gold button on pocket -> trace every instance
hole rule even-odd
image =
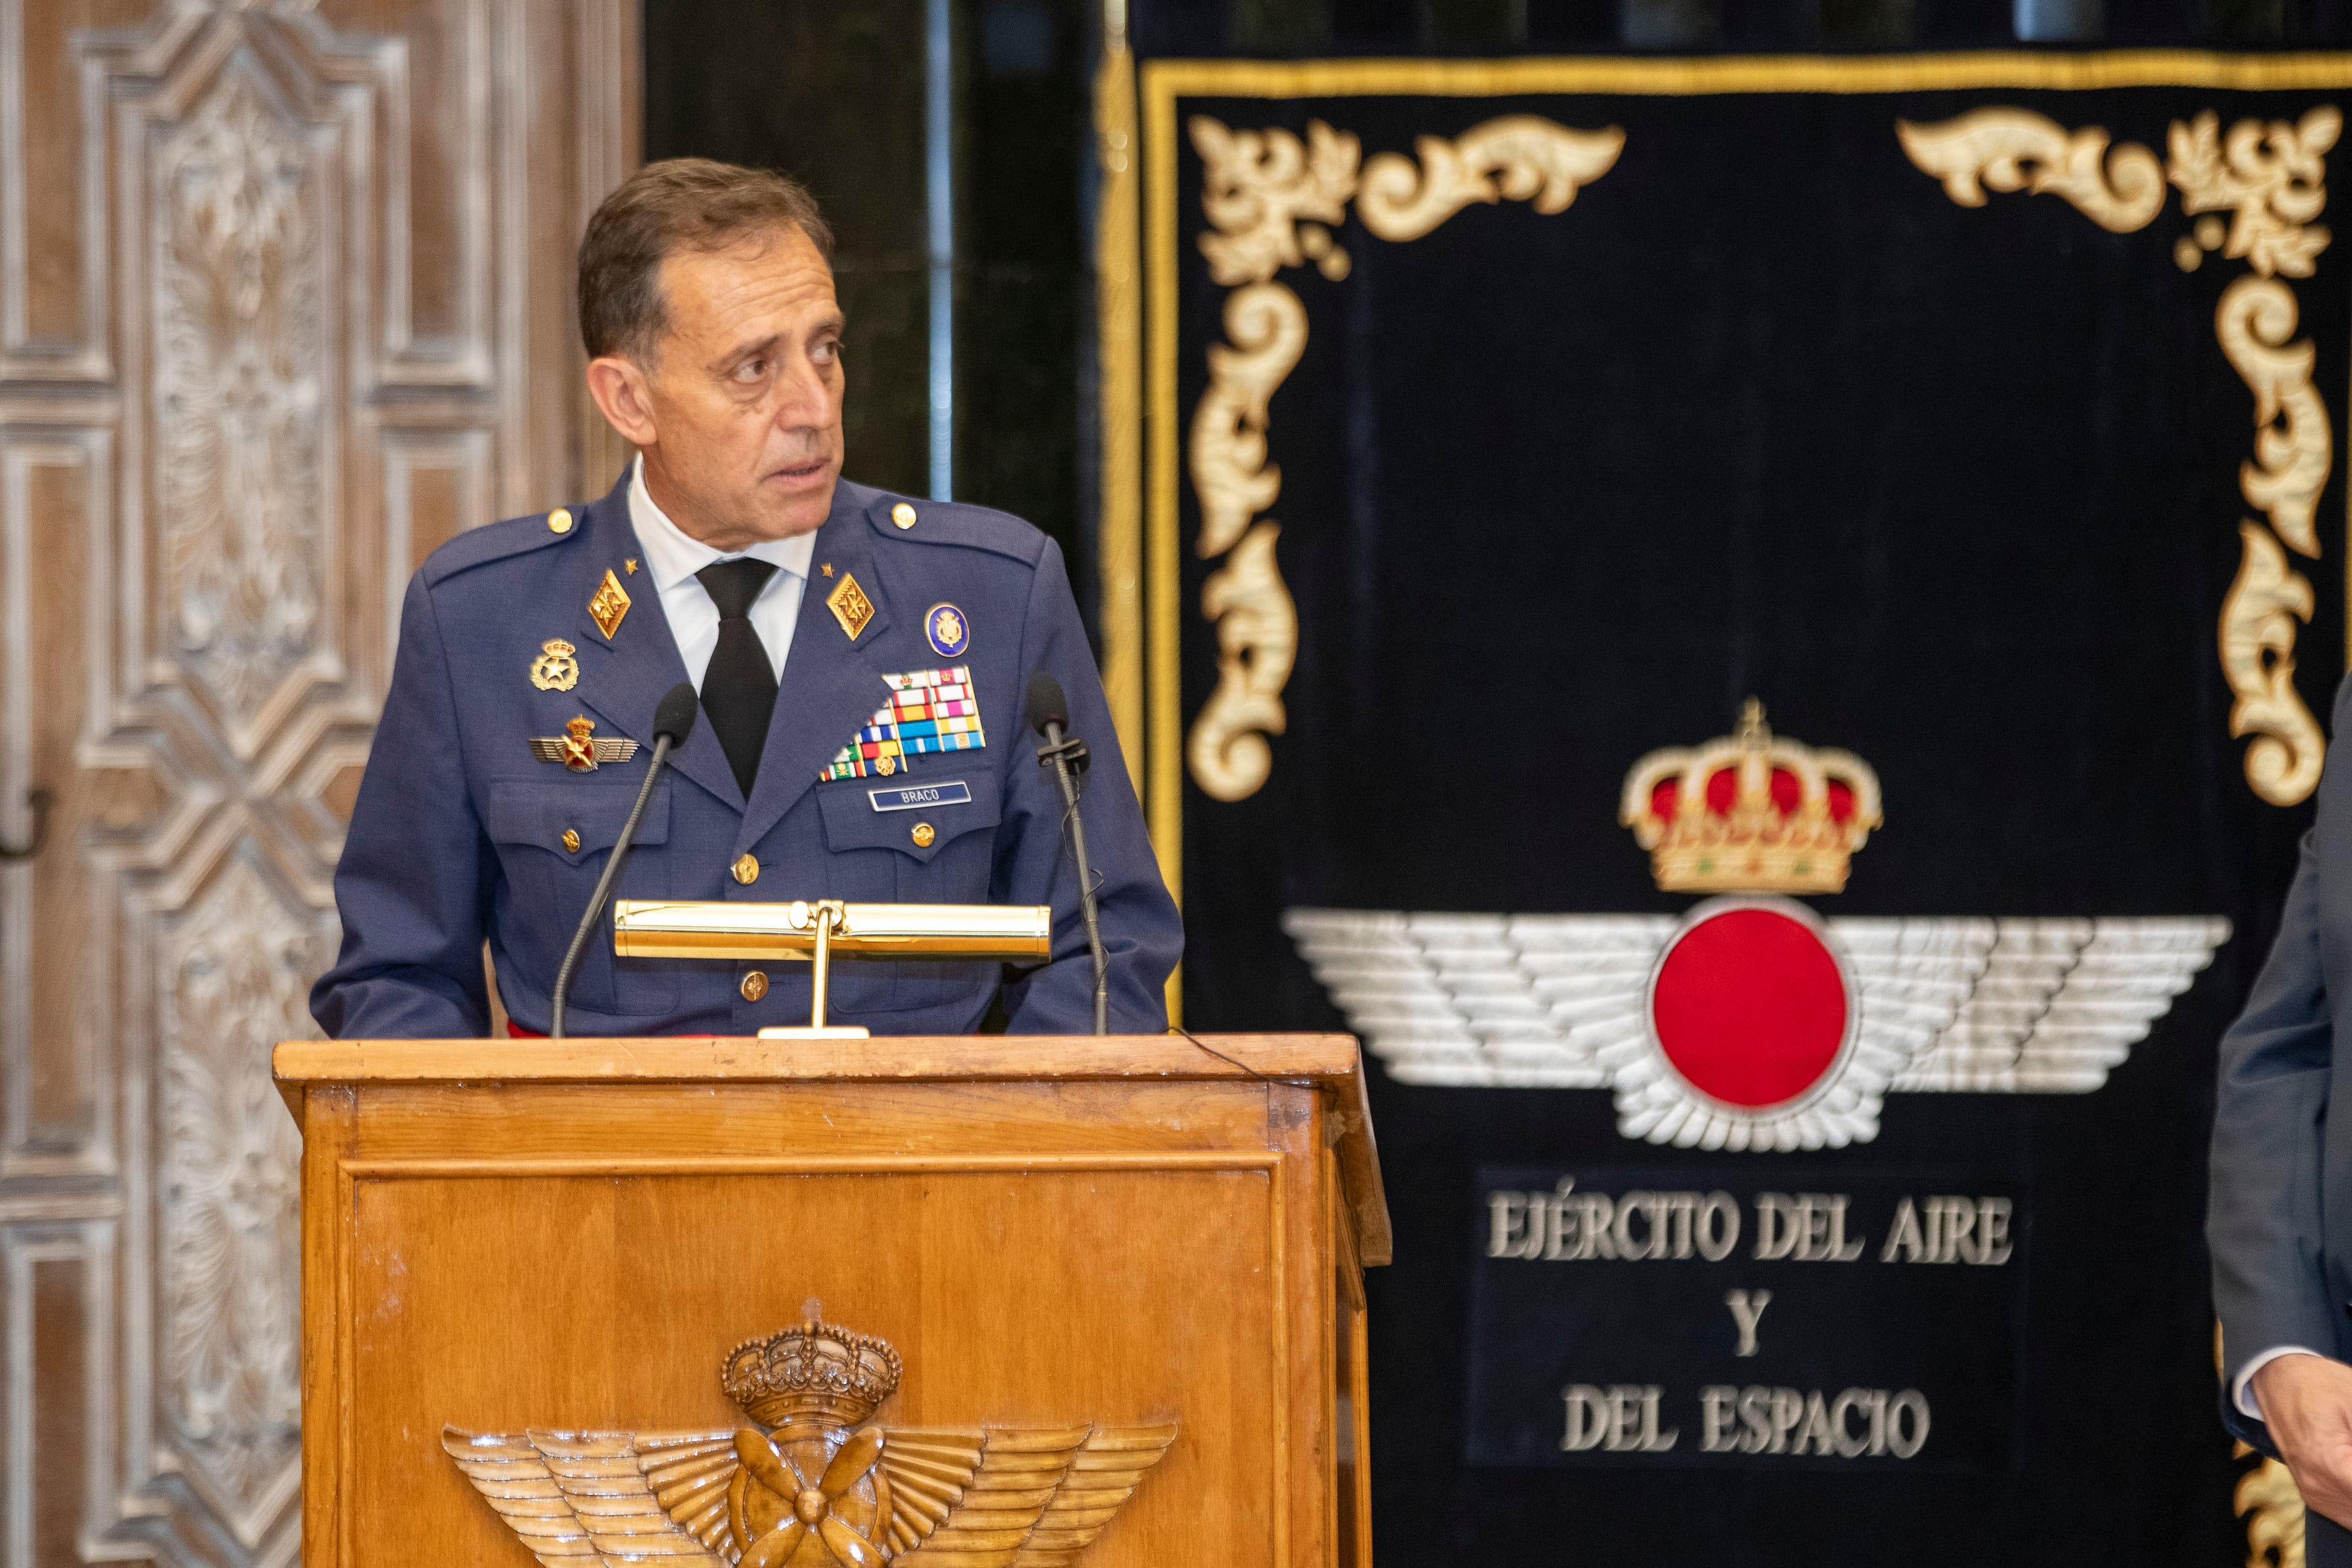
[[[771,984],[763,971],[752,970],[744,974],[740,984],[740,994],[746,1002],[758,1003],[767,994]]]
[[[911,833],[912,841],[919,847],[929,847],[934,841],[936,835],[933,826],[926,822],[919,822],[912,826]]]
[[[739,858],[732,865],[731,873],[739,884],[749,885],[756,881],[760,874],[760,864],[754,856],[747,853]]]
[[[567,852],[577,853],[581,844],[581,839],[576,828],[567,828],[562,836],[561,842]]]

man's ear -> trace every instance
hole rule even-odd
[[[640,449],[656,445],[656,434],[648,386],[643,369],[623,354],[608,354],[593,359],[585,368],[588,391],[605,419],[623,438]]]

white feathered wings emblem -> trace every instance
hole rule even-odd
[[[1860,758],[1774,736],[1752,700],[1734,735],[1643,757],[1624,780],[1619,816],[1650,854],[1661,889],[1720,894],[1683,916],[1458,914],[1293,908],[1283,924],[1355,1029],[1399,1080],[1422,1085],[1612,1089],[1622,1133],[1655,1143],[1739,1150],[1811,1149],[1873,1140],[1888,1091],[2086,1092],[2098,1089],[2230,936],[2229,921],[2211,916],[2128,918],[1824,918],[1783,894],[1842,891],[1852,855],[1882,823],[1878,779]]]

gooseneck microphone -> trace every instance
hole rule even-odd
[[[1093,1033],[1099,1036],[1108,1034],[1108,959],[1099,931],[1096,891],[1079,811],[1077,777],[1085,773],[1090,759],[1084,741],[1064,735],[1067,719],[1066,693],[1052,675],[1041,670],[1033,675],[1026,692],[1026,721],[1048,743],[1038,751],[1039,766],[1055,768],[1066,805],[1077,869],[1083,921],[1092,957],[1095,982],[1093,993]]]
[[[553,990],[550,1039],[563,1039],[567,994],[580,954],[597,924],[621,868],[631,850],[641,818],[656,782],[665,769],[670,752],[685,742],[696,724],[699,697],[691,683],[680,682],[667,694],[657,707],[653,722],[654,750],[637,797],[609,854],[606,865],[562,963]]]

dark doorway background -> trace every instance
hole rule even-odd
[[[811,185],[837,235],[837,284],[848,319],[847,474],[859,481],[914,495],[928,494],[928,339],[923,0],[646,0],[645,157],[698,155],[784,171]],[[955,0],[952,129],[956,202],[955,499],[1002,508],[1031,521],[1063,544],[1087,609],[1093,561],[1081,526],[1092,446],[1090,237],[1092,9],[1087,0]]]

